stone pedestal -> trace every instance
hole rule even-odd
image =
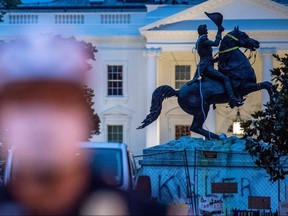
[[[144,149],[143,154],[143,159],[139,161],[142,166],[140,170],[140,175],[150,175],[152,186],[152,195],[157,198],[159,202],[170,204],[179,204],[188,203],[193,210],[194,214],[200,214],[200,209],[209,206],[201,204],[200,200],[209,197],[215,200],[222,200],[223,211],[227,213],[234,208],[243,209],[248,209],[248,196],[266,196],[271,198],[271,208],[274,212],[278,207],[278,198],[285,199],[285,185],[288,185],[284,181],[279,184],[280,190],[277,183],[271,184],[267,174],[263,169],[259,169],[255,164],[252,157],[245,151],[245,140],[235,137],[231,137],[227,139],[211,141],[198,138],[181,137],[179,140],[173,140],[168,143],[149,148]],[[212,185],[220,185],[220,189],[215,190]],[[216,203],[212,207],[216,209]]]

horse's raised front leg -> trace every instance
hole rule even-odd
[[[204,114],[201,110],[195,114],[194,113],[194,118],[192,124],[190,128],[190,130],[194,132],[204,136],[208,139],[219,139],[219,137],[218,135],[204,129],[203,130],[203,125],[206,119],[209,109]]]
[[[264,82],[258,83],[246,83],[243,88],[243,95],[246,95],[250,93],[258,91],[263,89],[267,90],[268,93],[271,101],[273,93],[273,86],[271,82],[265,81]]]

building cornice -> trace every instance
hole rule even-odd
[[[180,40],[183,41],[183,38],[189,38],[188,41],[196,41],[194,40],[198,38],[198,35],[196,31],[145,31],[144,33],[143,31],[143,36],[149,41],[152,39],[160,38],[162,39],[160,40],[165,39],[168,41],[176,41]],[[251,37],[278,37],[287,37],[287,42],[288,40],[288,31],[284,30],[280,31],[280,30],[275,31],[261,30],[255,30],[251,31],[247,30],[249,31],[244,31]],[[216,35],[216,31],[210,31],[209,36],[213,37],[214,36]],[[223,35],[227,34],[229,32],[224,32]]]
[[[159,27],[160,25],[164,25],[174,23],[181,21],[188,20],[192,18],[190,17],[195,17],[203,13],[203,11],[210,11],[212,7],[213,8],[217,6],[218,7],[221,5],[226,4],[224,3],[228,2],[232,0],[215,0],[211,1],[207,1],[203,3],[196,5],[181,12],[175,14],[171,16],[167,17],[155,22],[140,28],[140,31],[143,31],[148,30],[155,27]]]
[[[147,10],[146,6],[144,5],[138,5],[134,4],[136,5],[99,5],[79,6],[48,6],[50,5],[44,6],[19,6],[15,8],[8,10],[4,8],[0,10],[2,11],[9,12],[37,12],[41,11],[42,12],[54,12],[58,11],[59,12],[105,12],[109,11],[110,12],[146,12]]]
[[[198,35],[196,31],[149,31],[142,34],[147,38],[146,48],[157,47],[161,48],[164,51],[188,51],[193,49],[198,38]],[[261,45],[271,47],[269,46],[275,47],[278,49],[288,49],[288,31],[245,31],[250,37],[260,41]],[[216,34],[216,31],[209,31],[209,38],[214,38]],[[223,35],[225,35],[229,32],[224,32]]]
[[[249,1],[252,2],[262,7],[268,8],[273,10],[277,12],[286,16],[288,16],[288,7],[287,7],[283,5],[270,0],[255,0],[251,1],[251,0]]]
[[[180,22],[181,21],[190,20],[196,17],[202,17],[204,12],[207,11],[207,12],[214,11],[220,8],[229,3],[231,3],[237,0],[210,0],[194,6],[183,11],[175,14],[171,16],[167,17],[155,22],[140,28],[141,33],[145,31],[150,30],[156,27],[163,25]],[[281,4],[276,3],[270,0],[245,0],[251,4],[257,5],[262,8],[264,8],[275,11],[277,13],[287,17],[288,19],[288,7]],[[207,18],[205,17],[205,19],[209,19]]]
[[[104,43],[109,42],[110,44],[112,40],[114,44],[115,43],[121,43],[125,42],[130,43],[141,43],[145,42],[145,38],[143,36],[139,35],[124,35],[122,36],[118,35],[112,36],[108,36],[102,37],[104,36],[98,36],[93,35],[89,36],[81,36],[81,38],[85,39],[89,39],[89,41],[91,41],[99,43]]]

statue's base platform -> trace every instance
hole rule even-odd
[[[144,159],[140,161],[141,165],[164,165],[179,166],[187,164],[190,166],[199,165],[203,163],[207,165],[210,164],[221,166],[236,166],[241,160],[241,166],[243,166],[245,161],[246,166],[255,166],[254,162],[251,160],[251,156],[246,153],[245,148],[245,140],[235,137],[231,137],[226,139],[220,140],[204,140],[200,138],[181,137],[180,139],[176,140],[172,140],[165,144],[161,144],[153,147],[147,148],[143,150]]]
[[[284,200],[287,194],[284,189],[288,183],[283,181],[279,184],[280,190],[277,183],[273,184],[269,181],[269,177],[265,170],[260,168],[255,165],[254,159],[245,149],[245,139],[241,139],[233,136],[222,140],[205,140],[198,138],[182,137],[177,140],[172,140],[167,143],[144,149],[143,152],[143,158],[138,162],[141,166],[140,175],[148,175],[151,179],[153,197],[156,197],[158,201],[167,204],[180,204],[191,203],[198,208],[216,208],[215,205],[211,206],[201,202],[207,197],[214,197],[214,200],[222,200],[221,207],[224,211],[229,211],[234,208],[241,209],[249,209],[249,197],[253,196],[260,197],[266,197],[269,201],[269,206],[274,212],[278,207],[278,198]],[[220,188],[216,188],[217,184]]]

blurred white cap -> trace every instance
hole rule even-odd
[[[77,84],[85,84],[87,77],[87,72],[92,68],[88,61],[91,60],[95,60],[94,54],[97,50],[92,44],[84,41],[77,41],[74,37],[66,38],[58,35],[54,36],[48,35],[41,35],[36,38],[20,38],[7,42],[0,43],[0,86],[11,83],[34,80],[61,81],[74,82]]]

